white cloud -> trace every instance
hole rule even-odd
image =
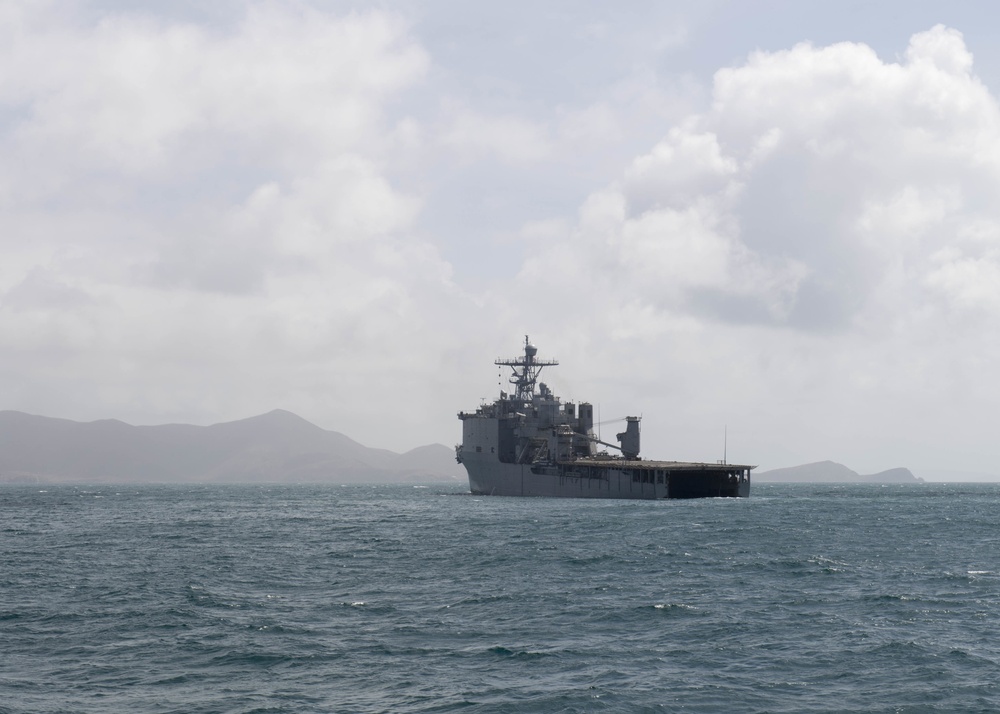
[[[650,153],[636,158],[625,172],[624,191],[633,213],[642,213],[650,209],[667,206],[686,206],[699,197],[721,193],[730,188],[733,177],[737,170],[737,164],[732,158],[724,156],[716,136],[712,134],[674,128],[665,140],[656,145]]]
[[[440,139],[444,146],[466,161],[481,159],[487,157],[504,163],[525,164],[535,163],[548,157],[552,151],[545,126],[517,116],[495,116],[485,115],[449,102],[443,111],[449,116],[448,125]]]
[[[532,303],[553,305],[572,291],[581,315],[546,321],[556,340],[592,358],[591,378],[599,383],[610,370],[631,376],[610,389],[615,400],[683,407],[690,422],[735,421],[759,434],[761,449],[788,462],[831,457],[832,448],[863,463],[888,467],[913,457],[942,464],[946,453],[933,442],[966,443],[971,420],[991,419],[986,396],[1000,397],[991,371],[1000,338],[1000,209],[992,198],[1000,187],[1000,113],[995,99],[972,72],[972,58],[957,31],[939,26],[914,36],[902,62],[885,62],[865,45],[847,43],[818,48],[804,43],[784,52],[754,52],[744,64],[717,72],[710,109],[687,117],[582,206],[575,230],[526,259],[518,284]],[[664,425],[699,443],[694,427],[663,415],[645,433]],[[794,436],[793,449],[774,442],[782,432]],[[956,404],[964,404],[969,414],[956,422],[952,418]],[[868,435],[873,429],[883,431],[877,444]]]
[[[376,11],[333,16],[302,5],[255,4],[231,27],[222,31],[135,14],[108,15],[95,24],[62,18],[57,8],[20,6],[5,18],[0,83],[0,144],[7,158],[0,170],[6,208],[0,216],[0,349],[5,353],[7,406],[80,419],[110,416],[141,421],[235,419],[282,405],[375,444],[383,443],[384,402],[367,397],[373,385],[413,396],[435,388],[429,380],[412,384],[400,363],[431,371],[438,351],[425,339],[466,308],[451,280],[451,268],[416,231],[421,199],[396,187],[386,168],[394,152],[422,133],[413,120],[389,120],[385,105],[423,79],[429,59],[397,17]],[[414,430],[407,439],[433,441],[419,412],[396,415]]]
[[[926,284],[946,301],[949,307],[960,310],[969,310],[981,313],[982,317],[992,322],[1000,311],[1000,250],[994,249],[981,256],[969,256],[956,249],[943,249],[932,256],[932,268],[925,277]]]
[[[275,5],[252,5],[234,32],[220,37],[199,26],[169,23],[148,16],[111,15],[90,29],[62,25],[54,12],[46,25],[9,42],[3,58],[7,70],[0,85],[0,100],[17,107],[24,118],[8,136],[22,153],[58,152],[64,166],[84,162],[89,171],[99,166],[114,172],[146,172],[176,169],[191,161],[201,170],[207,160],[224,160],[224,150],[250,153],[246,158],[282,167],[292,162],[311,162],[318,151],[334,155],[376,138],[383,99],[418,79],[427,67],[427,55],[406,36],[404,26],[390,15],[374,12],[337,19],[299,5],[296,10]]]

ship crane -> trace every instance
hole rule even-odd
[[[626,430],[616,435],[619,444],[613,444],[605,442],[591,434],[585,434],[586,438],[596,443],[621,451],[624,459],[637,459],[640,448],[640,444],[639,425],[642,417],[627,416],[620,419],[610,420],[599,423],[604,424],[620,421],[626,421]]]
[[[626,416],[601,421],[597,423],[593,424],[593,426],[601,426],[610,424],[624,421],[629,418]]]

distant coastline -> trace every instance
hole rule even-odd
[[[861,483],[884,484],[923,483],[924,479],[917,477],[907,468],[899,467],[873,474],[863,475],[842,464],[827,460],[791,467],[770,470],[754,474],[753,478],[756,483]]]
[[[382,449],[369,448],[337,432],[325,430],[288,411],[276,410],[252,418],[206,426],[175,424],[152,426],[133,426],[117,420],[82,422],[31,415],[15,411],[0,411],[0,483],[324,483],[373,483],[446,482],[464,479],[464,470],[455,462],[453,450],[441,444],[426,445],[401,454]]]
[[[135,426],[113,419],[85,422],[34,415],[16,411],[0,411],[0,484],[101,483],[367,483],[466,482],[466,470],[455,461],[453,448],[434,443],[400,453],[365,446],[339,432],[325,430],[290,412],[278,409],[258,416],[206,426],[182,424]],[[999,476],[969,472],[916,470],[900,467],[873,474],[861,474],[833,460],[807,464],[752,473],[753,483],[871,483],[894,484],[933,482],[998,482]]]

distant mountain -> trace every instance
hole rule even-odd
[[[753,481],[757,483],[889,483],[922,483],[923,479],[915,477],[907,468],[896,468],[870,475],[862,475],[841,464],[831,461],[823,461],[803,465],[772,470],[753,474]]]
[[[288,411],[276,410],[263,415],[205,427],[189,425],[134,426],[113,419],[85,423],[38,416],[12,411],[0,411],[0,481],[79,482],[310,482],[350,483],[463,480],[466,472],[455,462],[453,450],[439,444],[420,447],[403,454],[366,447],[339,433],[322,429]]]

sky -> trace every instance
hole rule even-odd
[[[895,467],[995,475],[1000,347],[1000,51],[994,37],[1000,11],[988,2],[506,2],[155,2],[3,0],[0,20],[0,408],[84,421],[114,417],[132,424],[217,423],[283,408],[370,446],[399,450],[461,439],[458,411],[472,409],[507,387],[493,360],[519,355],[526,334],[544,357],[561,361],[541,377],[566,400],[592,402],[602,421],[641,414],[646,458],[734,461],[776,468],[831,458],[865,474]]]

